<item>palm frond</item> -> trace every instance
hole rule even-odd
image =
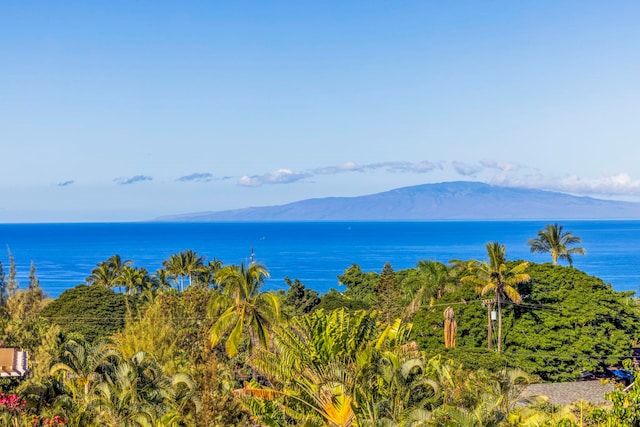
[[[217,345],[226,333],[230,329],[235,326],[238,322],[238,313],[236,312],[234,307],[229,307],[225,312],[221,314],[212,326],[209,332],[210,338],[210,343],[212,347]]]

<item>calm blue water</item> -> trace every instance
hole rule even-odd
[[[31,260],[35,263],[38,277],[45,292],[54,297],[66,289],[84,282],[96,264],[115,254],[134,261],[134,265],[146,267],[151,272],[157,270],[170,255],[191,248],[208,260],[215,257],[225,264],[248,262],[254,247],[256,261],[264,263],[272,275],[265,285],[267,289],[285,288],[284,277],[298,278],[309,287],[324,293],[331,288],[344,289],[337,284],[337,276],[352,264],[359,264],[364,271],[380,271],[388,260],[396,270],[414,267],[419,260],[437,260],[445,263],[452,259],[486,259],[485,242],[496,241],[506,245],[508,259],[520,259],[536,262],[549,262],[551,256],[530,253],[526,241],[546,225],[546,221],[488,222],[395,222],[249,223],[129,223],[73,224],[0,224],[0,245],[7,245],[13,254],[22,286],[26,286]],[[574,257],[574,266],[611,284],[617,290],[638,290],[640,283],[640,221],[562,221],[563,228],[582,238],[587,255]],[[8,256],[4,248],[0,252],[0,260],[8,273]]]

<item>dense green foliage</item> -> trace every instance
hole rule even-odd
[[[338,278],[340,284],[346,286],[346,290],[344,292],[344,297],[353,301],[357,301],[368,308],[372,306],[376,301],[375,291],[378,280],[378,275],[374,272],[363,272],[358,264],[353,264],[340,276]]]
[[[79,285],[60,294],[58,298],[47,305],[41,313],[42,317],[49,319],[67,334],[74,333],[79,334],[85,339],[91,342],[97,339],[107,337],[120,330],[124,327],[127,302],[126,296],[101,286],[95,286]]]
[[[95,267],[86,281],[92,285],[69,289],[52,301],[45,300],[33,264],[26,288],[19,288],[12,258],[7,278],[0,263],[0,331],[5,344],[24,348],[32,355],[29,378],[0,380],[0,424],[15,426],[282,426],[293,425],[318,426],[638,426],[639,385],[610,393],[611,407],[593,407],[583,402],[561,407],[547,404],[543,397],[523,399],[521,392],[530,381],[573,381],[582,370],[597,372],[607,365],[630,364],[631,347],[640,340],[640,305],[632,293],[616,293],[609,285],[574,268],[506,260],[504,247],[498,243],[487,245],[489,261],[456,261],[448,265],[432,261],[420,261],[415,268],[396,271],[388,263],[378,272],[365,272],[354,263],[338,278],[345,291],[332,290],[321,296],[298,280],[285,280],[287,291],[265,292],[260,289],[269,271],[258,263],[224,266],[217,260],[208,261],[191,250],[171,256],[154,275],[115,255]],[[448,309],[448,325],[454,313],[455,348],[444,348],[444,311]],[[503,332],[501,353],[497,351],[497,320],[491,320],[490,310],[500,310]]]
[[[281,310],[287,317],[298,316],[309,313],[320,303],[320,298],[317,291],[307,288],[299,279],[295,279],[293,282],[287,277],[285,277],[285,283],[289,288],[285,294],[282,294],[282,301]]]
[[[401,317],[403,313],[402,294],[401,290],[397,281],[391,264],[386,262],[378,278],[378,282],[375,289],[376,303],[376,307],[382,314],[384,320],[389,324],[395,319]]]
[[[527,359],[536,364],[536,372],[546,379],[553,380],[574,378],[582,370],[598,370],[600,364],[615,364],[631,354],[631,344],[637,340],[640,317],[637,303],[629,298],[629,294],[613,292],[611,286],[572,267],[555,267],[544,264],[531,266],[530,272],[534,280],[528,292],[527,304],[514,308],[513,321],[508,341],[511,346],[524,353]]]
[[[509,357],[504,360],[512,366],[518,366],[546,380],[573,380],[584,370],[599,370],[602,364],[615,364],[631,354],[631,343],[637,339],[637,326],[640,319],[640,313],[636,301],[630,299],[628,294],[614,292],[609,285],[574,268],[554,266],[550,264],[533,265],[527,269],[533,280],[529,283],[519,287],[524,300],[520,305],[510,304],[504,308],[505,334],[505,349]],[[414,319],[414,331],[416,340],[426,349],[437,352],[444,348],[442,340],[442,312],[448,304],[455,308],[458,325],[457,352],[484,353],[482,349],[487,348],[487,308],[483,307],[471,285],[462,285],[459,289],[446,295],[438,301],[438,305],[419,312]]]

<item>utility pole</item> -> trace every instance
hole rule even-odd
[[[488,349],[491,350],[492,348],[492,312],[493,304],[497,301],[494,299],[487,299],[482,301],[482,305],[487,307],[487,311],[488,333]]]

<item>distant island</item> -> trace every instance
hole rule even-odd
[[[404,187],[374,194],[352,197],[334,197],[307,199],[282,205],[183,214],[159,217],[153,221],[210,222],[217,221],[343,221],[410,221],[433,220],[489,220],[562,219],[640,219],[640,203],[607,200],[575,196],[557,192],[523,188],[502,187],[478,182],[457,181]]]

